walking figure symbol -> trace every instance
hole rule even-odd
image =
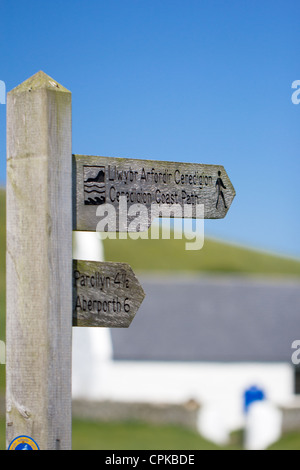
[[[223,189],[226,189],[226,187],[223,182],[220,176],[221,176],[221,171],[218,171],[218,177],[216,183],[217,188],[218,192],[218,195],[216,204],[216,208],[218,208],[218,205],[220,196],[222,197],[224,204],[225,208],[227,208],[227,206],[225,200],[225,199],[222,188]]]

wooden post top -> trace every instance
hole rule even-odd
[[[55,80],[42,71],[40,71],[35,74],[13,89],[8,93],[9,95],[17,93],[21,93],[29,91],[29,92],[40,89],[47,89],[52,91],[56,91],[68,93],[72,93],[64,87]]]

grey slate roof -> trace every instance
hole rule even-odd
[[[138,277],[146,293],[146,297],[139,311],[128,329],[111,329],[114,356],[115,360],[206,361],[233,361],[237,362],[250,361],[270,361],[291,362],[292,351],[291,346],[293,341],[300,338],[300,281],[283,281],[257,280],[241,278],[192,278],[181,276],[166,279],[159,277]]]

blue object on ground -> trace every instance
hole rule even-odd
[[[246,390],[244,394],[244,410],[247,414],[250,404],[256,401],[261,401],[265,399],[265,394],[263,390],[258,388],[257,386],[252,386]]]

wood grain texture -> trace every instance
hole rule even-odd
[[[125,328],[129,327],[145,296],[144,292],[134,273],[129,265],[125,263],[101,262],[73,260],[73,326],[89,326],[119,328]]]
[[[7,344],[6,369],[7,386],[6,395],[7,421],[7,446],[16,436],[24,434],[33,438],[41,449],[71,449],[71,352],[72,324],[71,316],[72,302],[72,202],[71,187],[72,173],[71,150],[71,93],[43,72],[39,72],[9,93],[7,101],[7,296],[6,340]]]
[[[212,165],[118,158],[95,156],[73,155],[73,197],[74,203],[73,226],[74,230],[89,231],[135,232],[147,230],[154,219],[160,216],[167,217],[197,218],[216,219],[223,218],[227,213],[235,195],[235,191],[224,168],[219,165]],[[98,223],[102,218],[108,221],[113,219],[115,210],[116,215],[115,219],[116,223],[108,223],[104,230],[100,229]],[[109,206],[109,215],[104,217],[104,208]],[[203,206],[203,212],[197,210]],[[140,205],[141,212],[136,212]],[[163,209],[165,213],[159,213]],[[119,204],[122,197],[123,201]]]

